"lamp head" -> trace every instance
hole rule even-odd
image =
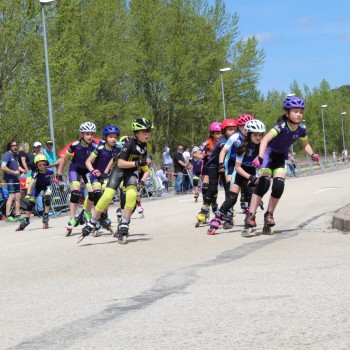
[[[229,67],[224,68],[220,69],[220,72],[224,72],[231,71],[231,68]]]
[[[346,115],[348,113],[344,112],[341,112],[341,115]]]
[[[39,0],[40,4],[45,5],[53,4],[54,3],[58,1],[59,0]]]
[[[321,108],[325,108],[329,106],[327,105],[321,105]]]

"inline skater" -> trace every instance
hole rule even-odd
[[[145,182],[150,173],[149,166],[150,160],[147,156],[147,143],[150,137],[154,125],[148,120],[144,118],[137,118],[132,124],[134,135],[125,142],[121,152],[117,157],[113,165],[107,186],[102,196],[96,206],[92,218],[83,229],[81,237],[79,238],[78,243],[86,236],[92,232],[100,216],[109,205],[123,180],[126,192],[126,200],[125,207],[122,212],[121,220],[115,233],[115,236],[120,244],[126,244],[129,233],[129,225],[131,216],[136,203],[137,193],[137,189],[145,186]],[[142,178],[138,182],[138,176],[137,171],[144,171]]]
[[[227,224],[228,220],[233,216],[229,212],[232,207],[236,204],[239,193],[242,187],[245,187],[249,182],[252,186],[256,185],[258,180],[256,168],[253,166],[252,162],[259,153],[259,146],[262,139],[263,135],[266,130],[265,125],[260,120],[252,119],[245,124],[244,128],[246,136],[241,144],[238,146],[235,161],[235,168],[232,174],[232,179],[230,182],[230,186],[224,202],[221,206],[219,211],[216,213],[215,217],[211,222],[208,232],[209,235],[214,235],[222,222],[224,222],[224,228],[231,228]]]
[[[88,175],[89,171],[86,167],[85,162],[97,145],[93,140],[96,132],[96,127],[94,123],[90,122],[83,122],[79,128],[81,138],[79,140],[72,143],[62,158],[59,164],[56,176],[58,180],[62,180],[62,172],[65,164],[70,157],[72,157],[69,167],[69,179],[71,186],[71,193],[69,209],[70,209],[70,219],[66,227],[67,231],[65,236],[69,236],[74,228],[79,224],[79,220],[76,216],[76,211],[80,196],[80,178],[82,177],[86,187],[88,194],[84,202],[83,212],[86,220],[89,220],[91,216],[91,211],[94,199],[93,191],[87,175]]]
[[[53,177],[54,173],[52,170],[48,169],[49,162],[47,160],[46,156],[42,154],[37,154],[34,159],[35,169],[32,173],[32,178],[28,186],[27,194],[25,198],[27,205],[27,213],[24,221],[22,221],[16,231],[21,231],[25,229],[30,223],[30,217],[35,206],[38,197],[41,191],[45,192],[44,193],[44,212],[42,216],[43,228],[46,229],[49,227],[49,212],[51,204],[51,194],[52,192],[50,180]]]
[[[194,197],[196,203],[198,201],[199,193],[199,182],[201,175],[202,164],[203,162],[202,157],[202,153],[199,147],[195,146],[197,147],[193,147],[192,152],[192,157],[190,161],[192,167],[193,181]]]
[[[238,116],[236,120],[238,128],[238,132],[232,135],[228,140],[224,146],[220,154],[219,158],[220,168],[220,172],[225,172],[226,185],[225,192],[227,194],[229,190],[233,172],[234,172],[237,149],[242,143],[246,137],[247,133],[244,128],[245,124],[250,120],[254,119],[254,116],[249,114],[243,114]],[[235,212],[232,207],[232,215],[235,216]]]
[[[103,138],[85,162],[86,167],[89,171],[89,182],[91,183],[93,192],[93,202],[95,207],[103,193],[104,181],[107,178],[113,163],[113,159],[118,155],[121,150],[121,144],[118,145],[118,139],[120,135],[120,131],[118,127],[114,125],[106,125],[103,129],[102,134]],[[108,230],[111,230],[111,221],[108,217],[107,210],[101,214],[100,221],[101,226]]]
[[[208,187],[203,196],[203,205],[200,212],[197,215],[197,220],[196,227],[205,222],[209,215],[210,205],[212,205],[212,209],[216,212],[217,208],[217,204],[216,201],[218,193],[219,175],[220,175],[219,170],[220,167],[219,162],[219,155],[223,147],[232,134],[236,132],[237,128],[236,120],[232,119],[227,119],[223,121],[224,126],[222,131],[224,136],[223,136],[217,141],[208,161],[207,160],[206,164],[204,168],[209,180]]]
[[[199,147],[202,152],[203,159],[202,166],[202,170],[201,174],[202,178],[202,189],[203,203],[209,186],[209,182],[208,169],[206,168],[206,164],[209,160],[210,156],[214,149],[217,142],[222,136],[221,122],[212,122],[209,127],[209,136],[207,140]],[[214,207],[213,212],[215,211],[217,206],[215,202],[213,202]],[[209,210],[207,214],[205,221],[209,216]]]
[[[286,174],[285,166],[285,162],[288,158],[288,151],[291,145],[300,139],[303,147],[312,160],[318,162],[320,158],[319,155],[314,153],[312,148],[308,141],[306,126],[302,123],[305,106],[305,101],[301,98],[297,96],[287,96],[283,103],[284,114],[278,118],[277,123],[264,137],[261,142],[259,154],[253,161],[253,165],[259,169],[259,182],[252,197],[249,209],[249,213],[245,221],[246,226],[250,228],[256,227],[256,222],[255,218],[257,207],[268,190],[270,186],[271,178],[273,178],[272,185],[272,190],[266,213],[264,215],[264,221],[263,234],[273,234],[272,227],[276,224],[273,215],[277,205],[283,193]]]

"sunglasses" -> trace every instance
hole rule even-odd
[[[17,147],[17,144],[11,144],[11,147]]]

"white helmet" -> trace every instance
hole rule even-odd
[[[85,122],[81,124],[79,128],[80,132],[96,132],[96,125],[94,123],[90,122]]]
[[[245,124],[244,128],[246,132],[256,132],[263,133],[266,131],[266,127],[265,127],[264,123],[259,120],[255,119],[249,121]]]

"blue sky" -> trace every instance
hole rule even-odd
[[[322,80],[326,79],[332,88],[350,84],[350,0],[294,0],[289,1],[281,0],[224,0],[227,12],[232,13],[237,12],[239,19],[238,27],[242,38],[254,35],[259,39],[259,48],[264,49],[266,56],[261,79],[258,85],[259,90],[265,94],[270,90],[274,89],[288,93],[290,85],[295,79],[301,88],[306,84],[310,88],[318,86]],[[210,5],[215,1],[209,1]]]

